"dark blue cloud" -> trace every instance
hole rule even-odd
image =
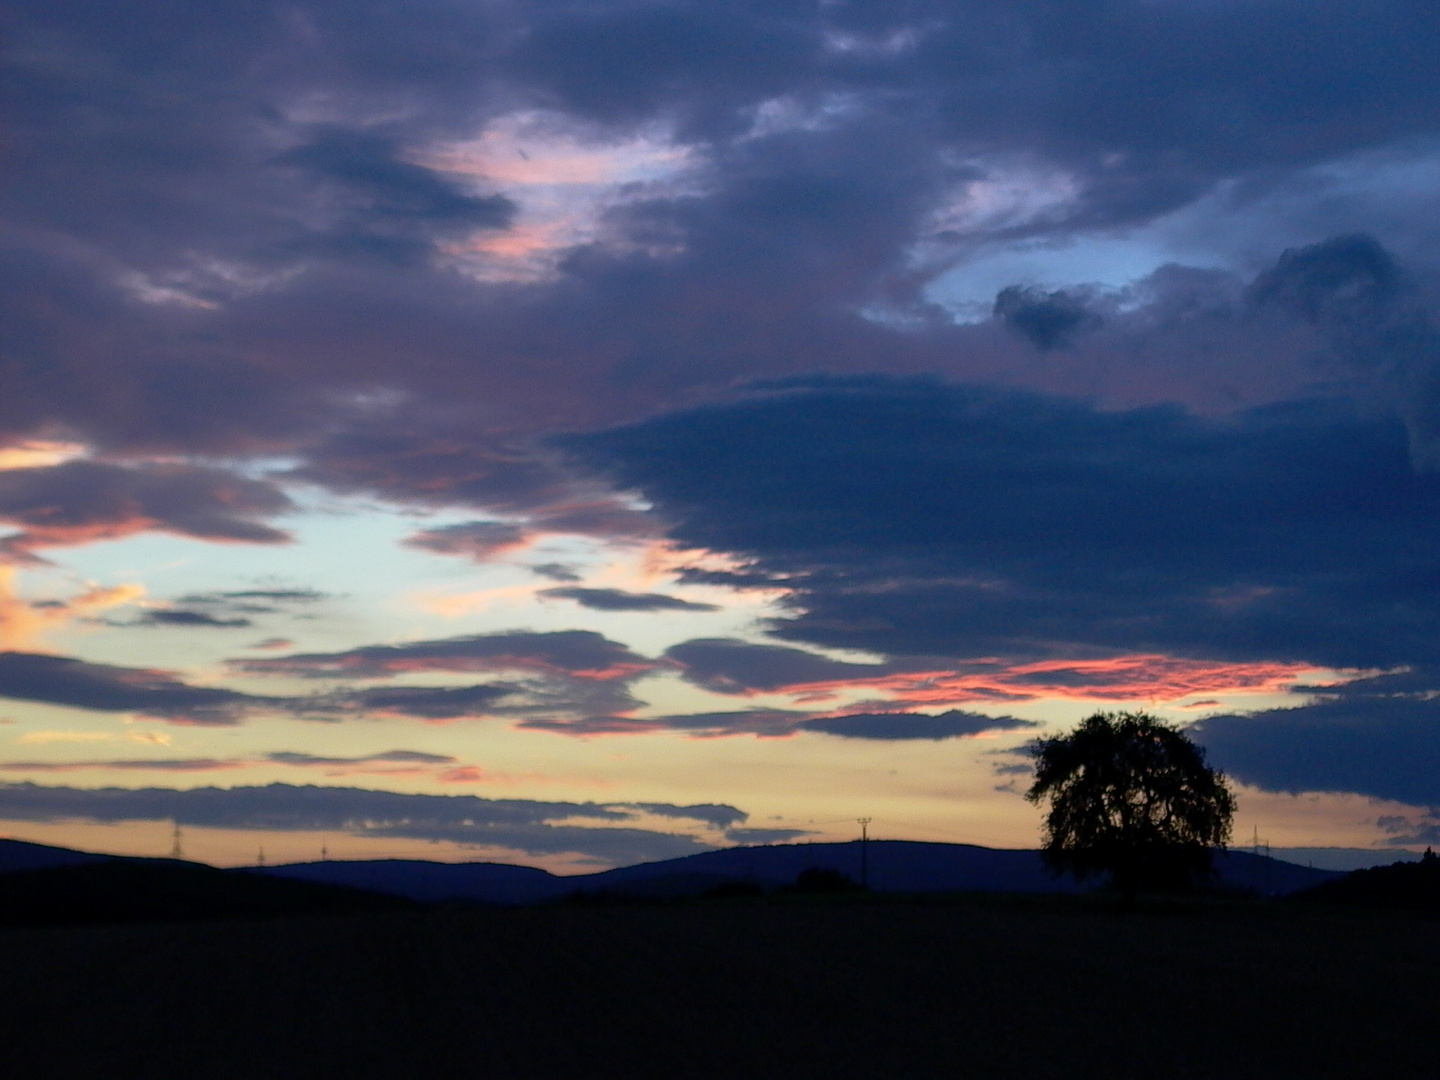
[[[476,196],[464,193],[455,183],[432,170],[404,160],[396,140],[363,131],[329,128],[314,133],[308,141],[275,157],[276,164],[309,171],[327,183],[318,209],[326,225],[289,245],[300,251],[321,253],[334,257],[372,257],[402,266],[415,265],[430,254],[436,241],[448,235],[462,235],[478,228],[503,228],[514,218],[515,205],[502,195]]]
[[[1313,700],[1301,707],[1207,717],[1189,729],[1208,750],[1211,761],[1241,781],[1267,790],[1288,792],[1323,791],[1353,792],[1424,807],[1440,806],[1440,706],[1437,702],[1440,670],[1429,664],[1410,671],[1313,689]]]
[[[1102,317],[1088,306],[1084,296],[1061,290],[1047,292],[1033,287],[1010,286],[1002,290],[995,299],[994,313],[1007,327],[1029,340],[1038,350],[1048,350],[1068,346],[1075,336],[1088,329],[1097,328],[1104,323]]]
[[[122,626],[180,627],[191,628],[225,628],[248,627],[254,625],[251,620],[243,617],[231,618],[223,618],[200,611],[194,611],[182,609],[157,609],[143,612],[140,616],[127,622],[114,622],[113,625]]]
[[[234,661],[236,668],[252,673],[289,675],[313,678],[384,678],[408,671],[485,671],[515,669],[610,677],[621,671],[644,671],[655,667],[655,662],[594,631],[573,630],[544,632],[518,630],[388,645],[371,645],[334,653],[307,653]]]
[[[1011,717],[993,717],[957,710],[950,710],[936,715],[906,712],[886,713],[861,713],[812,719],[798,723],[797,728],[853,739],[888,740],[941,740],[959,737],[971,737],[990,732],[1015,730],[1039,727],[1039,723]]]
[[[1293,312],[1319,328],[1338,357],[1361,372],[1378,374],[1408,426],[1412,457],[1418,467],[1440,471],[1440,330],[1414,280],[1373,236],[1341,236],[1283,253],[1274,267],[1259,276],[1248,290],[1253,303]]]
[[[604,611],[689,611],[706,612],[720,610],[715,605],[684,600],[670,595],[651,593],[636,593],[610,588],[590,588],[567,586],[541,590],[538,595],[554,598],[572,600],[584,607]]]
[[[877,677],[891,670],[881,665],[844,662],[794,647],[746,642],[736,638],[690,639],[666,650],[665,657],[681,665],[682,677],[698,686],[718,693],[741,694],[753,691],[774,691],[805,684],[834,682]]]
[[[873,380],[823,381],[565,441],[572,452],[653,501],[683,543],[735,554],[774,585],[791,589],[795,615],[775,621],[774,632],[797,641],[901,655],[1028,658],[1144,651],[1230,660],[1288,660],[1344,666],[1380,666],[1428,658],[1440,625],[1430,540],[1440,522],[1440,478],[1412,470],[1404,426],[1386,415],[1323,399],[1208,420],[1175,407],[1113,411],[1054,397],[979,387]],[[814,667],[852,667],[812,657]]]
[[[102,711],[133,711],[181,723],[209,725],[235,725],[254,712],[284,708],[283,699],[262,697],[228,689],[192,686],[166,672],[94,663],[66,657],[17,652],[0,652],[0,697]]]
[[[333,722],[367,713],[383,713],[432,721],[500,716],[517,719],[524,725],[565,730],[597,714],[623,713],[640,705],[629,692],[629,681],[657,665],[595,635],[574,630],[556,635],[510,634],[503,650],[492,640],[477,646],[472,639],[417,643],[418,648],[375,646],[340,654],[308,654],[234,662],[235,667],[260,673],[315,678],[382,679],[419,671],[519,670],[519,676],[508,681],[459,686],[341,686],[324,693],[295,696],[264,696],[227,689],[195,686],[167,671],[93,663],[67,657],[0,651],[0,697],[110,712],[134,712],[179,724],[234,725],[262,712]]]
[[[742,111],[756,102],[789,90],[821,61],[819,27],[796,5],[615,3],[537,6],[535,26],[506,65],[518,80],[535,86],[570,112],[607,123],[630,124],[679,108],[686,132],[699,137],[720,130],[732,133]]]
[[[521,687],[510,684],[483,684],[463,687],[415,687],[405,686],[372,688],[338,695],[334,703],[335,708],[391,713],[432,720],[440,720],[493,715],[504,701],[514,703],[523,696]]]

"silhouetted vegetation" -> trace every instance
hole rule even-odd
[[[1205,765],[1203,750],[1177,729],[1146,713],[1100,713],[1088,717],[1069,735],[1042,740],[1035,746],[1036,778],[1026,797],[1032,802],[1049,801],[1042,852],[1050,867],[1083,879],[1105,874],[1129,901],[1139,891],[1172,891],[1190,886],[1210,870],[1212,851],[1229,839],[1235,803],[1223,775]]]
[[[276,878],[258,874],[227,872],[197,864],[164,860],[117,859],[90,863],[0,874],[0,925],[29,925],[270,917],[288,915],[407,910],[418,906],[401,898],[344,887]]]
[[[1308,902],[1321,902],[1440,911],[1440,859],[1428,847],[1422,859],[1354,871],[1342,878],[1296,894],[1295,899]]]

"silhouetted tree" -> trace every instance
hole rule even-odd
[[[1128,903],[1139,890],[1166,890],[1184,887],[1209,870],[1212,851],[1229,840],[1235,803],[1223,774],[1206,766],[1203,750],[1177,729],[1146,713],[1098,713],[1087,718],[1071,734],[1038,741],[1033,751],[1037,764],[1035,781],[1026,796],[1031,802],[1049,801],[1042,855],[1050,867],[1083,878],[1108,873]]]

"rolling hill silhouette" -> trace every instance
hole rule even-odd
[[[554,900],[575,893],[661,898],[695,896],[729,885],[748,882],[768,891],[790,884],[807,869],[835,870],[858,882],[862,876],[860,841],[832,844],[800,844],[729,848],[583,875],[557,876],[535,868],[489,863],[453,864],[402,860],[312,862],[265,868],[265,874],[316,882],[350,885],[428,902],[454,900],[509,904]],[[1070,893],[1087,891],[1093,886],[1050,875],[1036,850],[910,841],[871,841],[868,846],[868,884],[873,891],[890,893],[997,892],[1018,893]],[[1338,872],[1312,869],[1244,851],[1226,851],[1216,858],[1219,886],[1273,896],[1283,895],[1343,876]]]
[[[338,884],[226,871],[196,863],[166,859],[146,859],[99,855],[15,841],[0,841],[0,925],[143,922],[221,918],[243,918],[398,910],[414,907],[414,902],[392,892],[373,892]]]
[[[691,897],[728,890],[772,891],[792,884],[803,871],[833,871],[857,882],[866,877],[873,892],[900,894],[977,892],[1047,894],[1084,892],[1094,886],[1049,874],[1036,850],[894,840],[871,841],[863,854],[861,842],[735,847],[582,875],[557,876],[539,868],[486,862],[450,863],[415,860],[326,861],[223,870],[181,861],[110,856],[12,840],[0,840],[0,922],[17,923],[223,917],[352,910],[450,902],[519,905],[552,901],[575,895],[663,899]],[[1217,886],[1269,896],[1287,895],[1345,877],[1339,872],[1313,869],[1234,849],[1216,857]]]

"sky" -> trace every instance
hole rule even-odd
[[[224,5],[16,0],[3,16],[0,369],[0,833],[129,854],[183,854],[222,865],[332,858],[492,859],[576,872],[747,843],[851,840],[865,816],[878,837],[1036,847],[1042,810],[1026,802],[1031,745],[1100,710],[1146,710],[1184,727],[1237,789],[1236,843],[1403,853],[1440,840],[1440,10],[1429,0],[913,0],[632,0],[235,0]]]

